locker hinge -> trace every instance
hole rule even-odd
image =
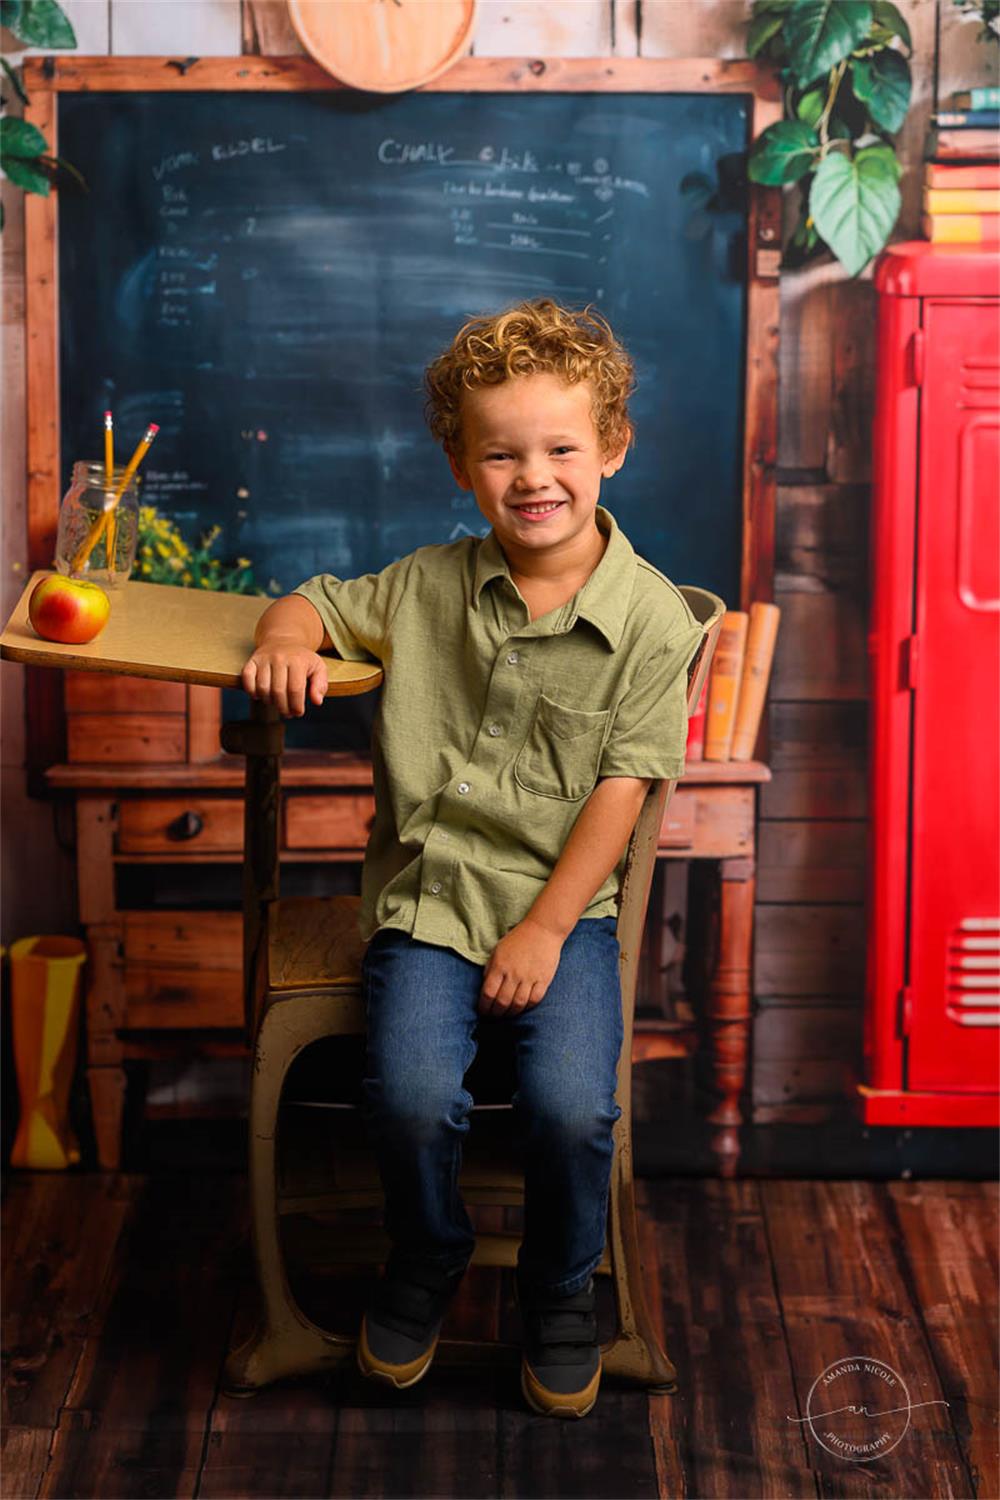
[[[903,690],[916,690],[919,662],[918,639],[915,635],[904,639],[902,643],[901,679]]]
[[[924,329],[918,329],[911,335],[910,346],[910,372],[911,384],[917,387],[922,386],[924,380],[925,364],[926,338]]]
[[[904,1037],[909,1035],[911,1023],[912,1009],[912,992],[910,986],[904,986],[899,990],[898,1001],[898,1014],[897,1023],[899,1036]]]

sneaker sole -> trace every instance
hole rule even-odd
[[[579,1393],[557,1393],[548,1391],[531,1375],[526,1361],[522,1359],[521,1374],[521,1391],[528,1405],[536,1414],[566,1418],[581,1418],[590,1413],[596,1404],[601,1374],[600,1364],[591,1384]],[[532,1385],[537,1388],[533,1392]]]
[[[440,1335],[436,1335],[432,1344],[424,1356],[422,1364],[414,1371],[412,1361],[405,1365],[393,1366],[377,1360],[368,1347],[366,1325],[363,1319],[356,1350],[357,1365],[362,1375],[398,1389],[406,1389],[413,1386],[426,1375],[433,1361]]]

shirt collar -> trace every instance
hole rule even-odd
[[[572,609],[562,629],[568,631],[581,616],[597,627],[613,650],[620,644],[634,585],[636,562],[634,550],[612,515],[604,506],[598,505],[595,511],[595,523],[609,538],[605,553],[591,575],[572,601]],[[471,603],[478,610],[482,588],[494,577],[510,577],[509,566],[493,528],[478,545]]]

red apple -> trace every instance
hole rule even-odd
[[[54,574],[39,581],[30,595],[28,607],[29,621],[38,635],[46,640],[75,644],[88,642],[95,638],[105,626],[110,613],[110,601],[104,590],[94,582]]]

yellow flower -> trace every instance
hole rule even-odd
[[[183,566],[182,560],[177,557],[171,557],[168,561],[168,566],[174,571],[180,570]]]
[[[236,561],[238,566],[242,568],[248,568],[252,565],[250,559],[243,557],[238,557]]]
[[[200,581],[201,586],[205,588],[209,588],[209,581],[203,577]]]
[[[186,584],[190,584],[192,581],[192,575],[189,571],[185,571],[182,575],[182,581]]]
[[[164,558],[169,557],[169,549],[161,542],[156,543],[156,549],[160,556]]]

